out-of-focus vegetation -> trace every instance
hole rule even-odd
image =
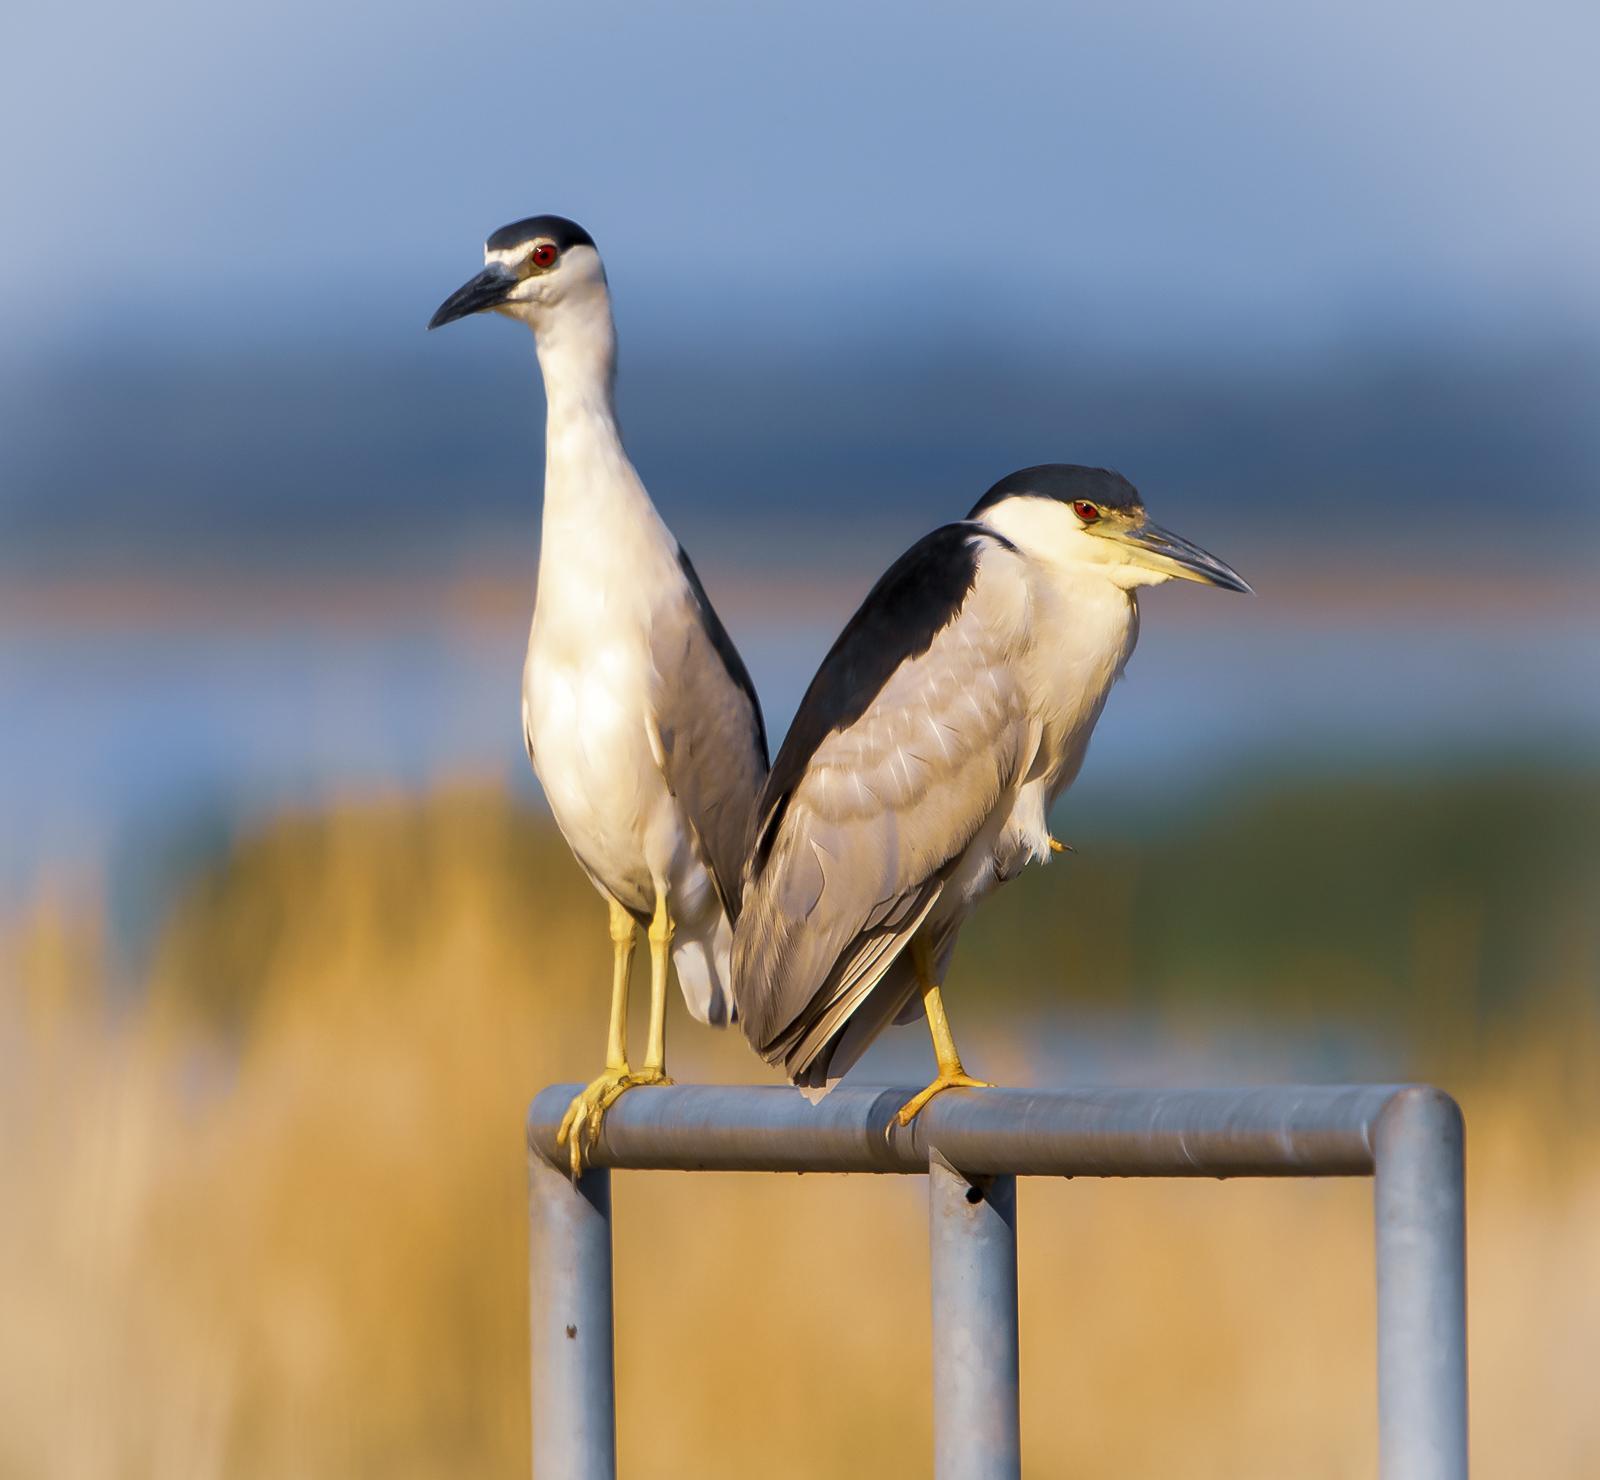
[[[1086,837],[1075,831],[1069,805],[1056,830],[1080,848],[1059,867],[1030,871],[987,903],[965,932],[956,970],[983,976],[985,998],[1000,990],[1044,1001],[1069,991],[1074,1000],[1164,1007],[1232,1005],[1293,1020],[1340,1018],[1408,1029],[1432,1052],[1428,1069],[1458,1067],[1438,1049],[1468,1050],[1483,1030],[1558,999],[1577,981],[1600,983],[1600,772],[1541,765],[1439,776],[1376,774],[1325,781],[1239,784],[1208,794],[1185,814],[1092,820]]]
[[[527,1456],[522,1111],[534,1087],[596,1068],[609,950],[601,907],[547,827],[491,791],[457,790],[280,819],[200,871],[173,907],[136,994],[108,993],[100,922],[43,897],[4,937],[0,1005],[0,1474],[39,1476],[523,1475]],[[1458,1090],[1468,1115],[1475,1458],[1486,1473],[1582,1476],[1600,1471],[1600,1418],[1588,1396],[1600,1301],[1600,1095],[1592,783],[1532,776],[1417,787],[1360,782],[1245,796],[1125,842],[1064,830],[1083,851],[1000,895],[964,942],[951,1001],[967,1017],[992,1007],[992,1033],[1019,1033],[1049,993],[1181,1015],[1225,995],[1256,1017],[1388,1025],[1413,1062]],[[1369,1188],[1363,1184],[1142,1183],[1029,1183],[1022,1199],[1025,1451],[1038,1474],[1265,1477],[1370,1475],[1375,1455]],[[616,1184],[622,1465],[636,1476],[912,1475],[929,1469],[926,1229],[915,1180],[630,1176]],[[673,1064],[680,1078],[768,1079],[738,1039],[696,1029],[674,1007]]]

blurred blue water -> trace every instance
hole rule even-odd
[[[1139,485],[1154,516],[1196,539],[1237,528],[1310,549],[1367,534],[1367,546],[1437,564],[1440,545],[1569,564],[1600,547],[1600,441],[1592,408],[1600,398],[1600,339],[1566,332],[1434,333],[1403,340],[1358,318],[1345,345],[1274,357],[1253,352],[1244,335],[1140,358],[1086,339],[1072,316],[998,316],[970,333],[921,319],[902,301],[849,320],[827,345],[803,351],[743,327],[678,335],[626,326],[618,394],[630,451],[668,522],[700,557],[710,541],[764,547],[775,525],[825,541],[869,513],[917,532],[967,509],[994,480],[1016,467],[1057,459],[1118,468]],[[326,326],[288,352],[185,346],[166,336],[58,346],[25,371],[0,372],[0,576],[146,568],[164,575],[225,565],[282,580],[310,570],[361,571],[388,580],[531,542],[539,496],[543,410],[529,335],[502,322],[467,325],[456,338],[402,329],[391,318],[336,334]],[[1531,497],[1562,534],[1554,548],[1504,547],[1502,515]]]
[[[416,627],[381,633],[309,626],[266,632],[215,630],[0,634],[0,817],[0,903],[16,902],[42,873],[109,884],[122,916],[136,918],[156,903],[188,851],[209,847],[251,817],[352,792],[417,787],[451,777],[502,779],[525,797],[538,795],[521,748],[518,707],[522,630]],[[1078,815],[1178,798],[1223,777],[1326,773],[1334,768],[1402,765],[1427,771],[1493,756],[1600,755],[1600,651],[1594,621],[1513,620],[1262,622],[1262,603],[1239,603],[1238,614],[1194,624],[1176,606],[1151,611],[1125,681],[1112,696],[1071,803]],[[739,632],[776,744],[832,634],[832,623],[815,622]]]

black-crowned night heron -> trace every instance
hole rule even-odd
[[[1014,473],[991,488],[967,517],[925,536],[888,569],[845,628],[808,688],[757,804],[733,954],[733,987],[740,1025],[757,1051],[813,1095],[832,1085],[889,1023],[926,1015],[938,1065],[937,1078],[899,1112],[904,1125],[943,1088],[983,1085],[964,1073],[939,992],[961,926],[977,903],[1031,860],[1045,861],[1060,848],[1048,831],[1047,811],[1081,767],[1093,727],[1137,640],[1139,589],[1177,577],[1240,591],[1250,589],[1226,564],[1148,521],[1136,488],[1114,472],[1047,464]]]
[[[729,959],[743,852],[752,806],[767,770],[767,746],[759,704],[748,673],[686,555],[657,512],[623,447],[614,411],[615,332],[604,267],[590,235],[570,220],[546,214],[507,225],[487,239],[484,269],[439,306],[429,328],[489,309],[527,324],[533,331],[547,399],[544,504],[537,590],[522,686],[522,716],[527,749],[559,828],[583,868],[609,905],[614,964],[605,1068],[572,1102],[560,1131],[575,1175],[609,1105],[629,1087],[667,1083],[663,1019],[670,959],[692,1016],[722,1026],[731,1019]],[[626,1050],[627,996],[636,925],[645,924],[652,958],[649,1033],[642,1068],[632,1068]]]

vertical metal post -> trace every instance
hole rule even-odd
[[[970,1181],[936,1155],[929,1167],[935,1465],[936,1480],[1020,1480],[1019,1380],[1015,1177],[1001,1176]]]
[[[1464,1480],[1468,1473],[1465,1283],[1464,1131],[1457,1103],[1438,1090],[1418,1087],[1397,1092],[1378,1119],[1375,1137],[1375,1199],[1377,1262],[1380,1474],[1383,1480]]]
[[[610,1173],[593,1169],[576,1182],[531,1152],[529,1279],[530,1297],[533,1473],[537,1480],[614,1480],[616,1470]]]

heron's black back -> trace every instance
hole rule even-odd
[[[747,870],[752,878],[763,870],[787,805],[819,746],[829,734],[846,729],[862,717],[901,663],[926,651],[938,633],[958,614],[973,584],[983,543],[1008,544],[1001,535],[968,521],[945,525],[920,539],[888,568],[843,629],[808,687],[771,769],[754,813],[756,829]]]

